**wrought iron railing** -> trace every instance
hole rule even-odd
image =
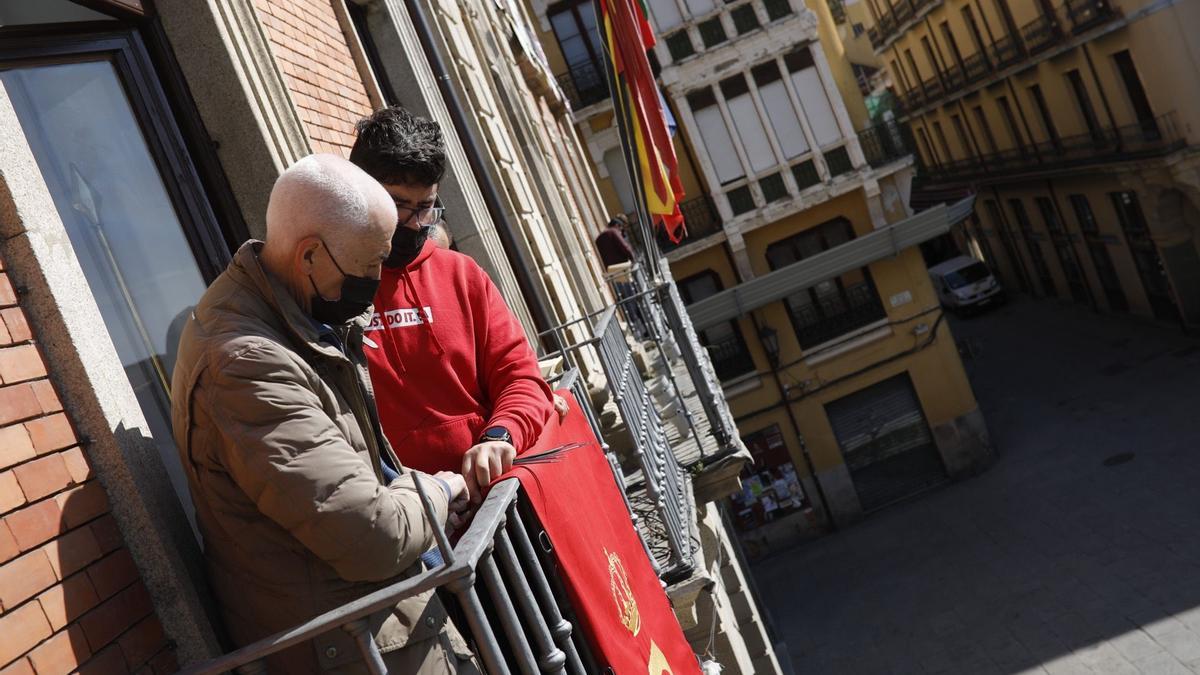
[[[1066,15],[1072,25],[1072,32],[1078,34],[1116,17],[1117,13],[1108,0],[1067,0],[1064,6]]]
[[[976,52],[964,60],[963,69],[965,79],[968,84],[974,83],[979,81],[991,73],[991,64],[983,52]]]
[[[1021,35],[1028,54],[1034,55],[1046,50],[1062,41],[1065,37],[1060,27],[1057,16],[1044,14],[1021,27]]]
[[[266,657],[336,630],[346,631],[358,645],[367,672],[376,675],[388,673],[382,654],[372,638],[368,617],[399,602],[436,588],[444,588],[458,599],[477,655],[490,674],[549,672],[584,675],[599,672],[586,646],[573,629],[574,614],[550,556],[549,542],[532,512],[519,507],[521,489],[518,479],[507,479],[494,485],[462,537],[452,549],[442,537],[440,546],[445,564],[369,594],[287,630],[265,638],[220,657],[186,666],[180,675],[214,675],[234,670],[241,675],[267,673]],[[492,601],[493,609],[486,611],[479,595],[480,582]],[[426,517],[433,516],[426,500]]]
[[[602,101],[609,98],[609,90],[604,70],[602,65],[590,61],[570,66],[568,71],[557,76],[558,83],[569,101],[573,109],[580,109]]]
[[[913,145],[909,128],[895,121],[891,120],[858,132],[859,142],[868,164],[877,168],[908,156],[912,154]]]
[[[808,348],[828,342],[886,317],[883,307],[873,286],[867,282],[846,288],[842,293],[833,296],[820,298],[815,303],[800,305],[788,303],[789,312],[802,348]]]
[[[1033,171],[1060,170],[1093,163],[1134,160],[1165,154],[1184,147],[1186,140],[1178,126],[1174,112],[1159,117],[1116,128],[1103,128],[1087,133],[1048,140],[1029,146],[960,159],[924,169],[929,178],[942,182],[956,182],[992,177],[1004,177]]]

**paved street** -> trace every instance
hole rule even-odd
[[[754,568],[760,592],[799,674],[942,673],[1163,674],[1200,672],[1200,343],[1172,330],[1061,304],[1020,298],[997,312],[955,323],[956,338],[976,337],[981,353],[966,363],[1000,456],[989,472],[885,511],[845,531],[764,560]]]

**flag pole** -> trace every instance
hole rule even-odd
[[[597,29],[601,31],[602,44],[607,58],[604,63],[610,94],[618,124],[618,131],[635,199],[639,223],[637,229],[641,242],[640,251],[643,268],[647,270],[651,279],[656,280],[661,277],[660,260],[653,223],[650,216],[643,177],[632,132],[632,115],[630,103],[624,95],[621,77],[615,70],[615,55],[611,52],[608,32],[611,19],[603,10],[603,0],[592,0],[597,20]],[[627,36],[632,39],[640,40],[640,36]]]

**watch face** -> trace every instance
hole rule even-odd
[[[487,440],[508,442],[511,437],[510,433],[504,427],[492,427],[485,430],[483,435]]]

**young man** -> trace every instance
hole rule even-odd
[[[300,160],[281,175],[271,192],[266,217],[266,242],[246,242],[185,321],[173,375],[172,402],[174,437],[182,459],[203,540],[209,579],[233,642],[241,647],[421,572],[418,557],[433,545],[435,533],[466,500],[463,479],[455,472],[424,474],[405,469],[381,436],[364,369],[363,331],[397,217],[394,204],[374,180],[339,156],[315,155]],[[372,614],[369,624],[391,673],[479,673],[466,645],[432,592],[425,592]],[[337,629],[269,657],[270,673],[360,672],[362,654],[349,634]],[[427,522],[416,484],[418,480],[432,502],[437,522]]]
[[[441,221],[442,209],[437,206],[438,185],[444,174],[446,159],[442,133],[437,124],[396,107],[382,109],[357,124],[358,136],[349,159],[381,183],[395,202],[399,219],[375,301],[376,314],[363,340],[385,432],[404,465],[424,471],[460,470],[473,500],[479,501],[482,489],[509,468],[515,456],[533,445],[553,410],[552,398],[524,332],[491,280],[470,257],[438,247],[429,237],[430,228]]]

